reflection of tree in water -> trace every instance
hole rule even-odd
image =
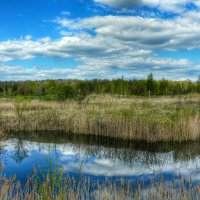
[[[0,129],[0,164],[6,164],[6,157],[5,142],[4,142],[7,138],[7,134],[2,132]]]
[[[179,162],[186,163],[189,161],[197,159],[200,155],[200,146],[198,142],[197,143],[173,144],[162,143],[160,144],[136,144],[125,147],[112,145],[111,146],[107,145],[91,145],[81,143],[79,144],[73,144],[73,148],[75,152],[81,152],[84,154],[88,154],[97,158],[98,159],[110,159],[117,162],[121,161],[120,162],[129,166],[133,168],[134,164],[149,167],[156,165],[157,166],[162,166],[167,163],[175,163]]]
[[[89,136],[77,135],[66,135],[66,133],[47,132],[43,132],[39,133],[29,132],[31,133],[21,133],[20,137],[26,140],[33,141],[41,143],[46,143],[66,145],[72,145],[75,152],[87,155],[95,156],[97,158],[109,159],[116,160],[131,166],[135,163],[138,163],[144,166],[160,165],[161,166],[167,162],[185,162],[196,159],[200,154],[200,147],[199,142],[193,143],[179,143],[175,144],[169,143],[153,143],[137,142],[133,142],[115,139],[111,139],[104,137]],[[19,155],[26,155],[24,151],[20,150],[22,151],[17,154]]]
[[[185,161],[189,161],[194,159],[198,156],[200,155],[200,143],[198,142],[193,142],[189,143],[184,143],[181,149],[181,146],[177,146],[176,151],[173,152],[173,156],[175,161],[180,161],[178,160]]]
[[[173,160],[172,155],[167,153],[154,153],[146,151],[140,151],[129,148],[118,148],[120,149],[114,148],[107,148],[99,146],[91,146],[89,147],[85,145],[79,145],[81,146],[74,145],[72,149],[76,152],[81,152],[88,155],[96,157],[98,159],[108,159],[113,161],[120,162],[127,165],[131,168],[135,164],[143,166],[149,167],[153,165],[158,165],[162,166],[166,161],[170,161]]]
[[[6,152],[4,148],[5,148],[5,144],[4,146],[3,141],[0,140],[0,164],[6,164],[5,154]]]
[[[17,164],[21,164],[24,159],[28,157],[28,151],[25,147],[24,142],[19,136],[15,143],[14,150],[12,157],[13,161],[14,159]]]

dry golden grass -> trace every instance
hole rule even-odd
[[[132,140],[161,141],[181,141],[196,140],[200,138],[200,95],[192,95],[177,97],[158,97],[154,98],[136,97],[115,97],[106,95],[100,96],[91,95],[81,103],[72,100],[68,100],[64,102],[44,101],[35,100],[25,102],[24,100],[16,102],[12,100],[0,99],[0,110],[2,114],[0,125],[0,129],[4,131],[27,131],[48,130],[63,131],[67,133],[80,134],[90,134]]]
[[[171,181],[166,181],[162,176],[158,179],[159,178],[153,178],[150,180],[150,184],[147,184],[142,181],[138,181],[137,185],[134,185],[127,181],[122,179],[116,183],[112,182],[108,179],[103,182],[93,181],[88,178],[83,178],[76,180],[72,177],[65,176],[61,170],[52,169],[51,173],[47,173],[44,177],[44,180],[41,180],[38,175],[34,170],[32,176],[27,178],[26,186],[22,186],[20,182],[14,177],[7,178],[1,174],[0,179],[0,200],[62,200],[66,199],[75,200],[87,200],[91,199],[98,200],[106,200],[110,199],[117,200],[129,200],[133,199],[138,200],[161,200],[159,199],[168,200],[177,200],[181,199],[188,200],[198,200],[200,197],[200,186],[197,184],[193,184],[193,179],[187,180],[180,176],[176,181],[173,177]]]

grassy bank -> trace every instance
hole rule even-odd
[[[200,95],[192,95],[177,97],[158,97],[154,98],[134,97],[124,98],[122,97],[100,96],[90,95],[86,99],[79,101],[70,100],[63,102],[31,100],[25,100],[19,97],[17,100],[1,99],[0,102],[0,128],[1,132],[20,131],[63,131],[67,133],[76,134],[95,135],[129,140],[162,141],[174,141],[178,142],[187,141],[191,141],[200,139]]]

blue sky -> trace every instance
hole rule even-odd
[[[63,79],[91,79],[95,78],[102,79],[110,79],[122,77],[129,79],[139,79],[146,78],[147,74],[152,72],[157,80],[163,77],[168,79],[179,80],[190,79],[195,81],[200,74],[200,0],[176,0],[172,1],[164,0],[67,0],[8,0],[6,1],[0,1],[0,80],[20,80]]]

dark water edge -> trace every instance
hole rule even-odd
[[[192,153],[191,149],[195,148],[193,152],[195,152],[199,149],[197,153],[198,154],[200,153],[200,140],[196,141],[180,142],[167,142],[163,141],[155,142],[148,142],[144,140],[126,140],[118,138],[114,138],[105,136],[87,135],[79,134],[73,134],[60,131],[51,131],[47,130],[49,131],[21,131],[17,132],[15,131],[9,132],[7,138],[11,139],[12,138],[17,138],[23,140],[27,140],[36,142],[49,143],[63,144],[70,143],[81,145],[86,145],[101,146],[111,148],[129,148],[137,150],[161,153],[172,151],[180,152],[185,153],[183,152],[188,151]]]
[[[27,176],[31,175],[32,168],[39,166],[45,171],[45,164],[47,157],[50,157],[55,165],[55,163],[57,158],[61,160],[60,165],[66,169],[66,175],[78,179],[80,175],[79,173],[80,167],[83,163],[83,168],[81,171],[81,177],[90,178],[92,182],[98,181],[103,184],[103,182],[107,179],[114,183],[119,183],[122,178],[126,181],[130,181],[135,187],[140,180],[144,181],[146,185],[149,185],[152,178],[159,179],[162,175],[168,183],[173,179],[178,180],[180,175],[187,178],[194,177],[194,183],[199,183],[200,179],[196,177],[200,176],[200,142],[178,143],[169,143],[165,142],[155,143],[150,143],[139,141],[128,141],[117,139],[113,139],[105,137],[68,134],[60,132],[43,131],[41,132],[14,132],[10,133],[8,138],[4,141],[0,151],[0,158],[2,162],[5,162],[5,167],[4,172],[8,177],[15,174],[20,181],[25,183]]]

